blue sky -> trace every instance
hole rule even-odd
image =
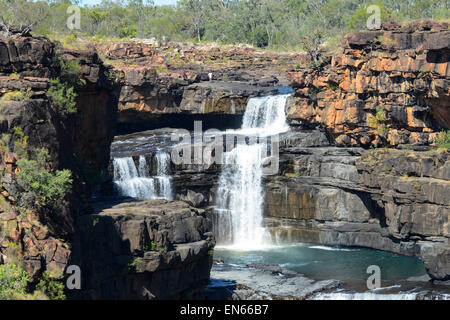
[[[172,5],[176,4],[177,0],[154,0],[155,5]],[[102,1],[100,0],[82,0],[82,4],[85,5],[85,4],[89,5],[93,5],[98,4]]]

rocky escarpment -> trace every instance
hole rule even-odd
[[[58,277],[64,273],[68,266],[74,264],[81,267],[81,291],[66,291],[69,298],[113,298],[130,299],[181,298],[201,287],[208,278],[212,259],[210,250],[214,244],[210,231],[210,223],[201,210],[190,208],[185,202],[149,201],[131,201],[87,203],[88,197],[102,192],[102,186],[111,179],[108,169],[111,143],[115,133],[118,102],[116,86],[109,68],[104,66],[95,50],[68,50],[56,47],[45,38],[15,36],[0,39],[0,104],[1,128],[0,264],[14,263],[24,268],[30,277],[32,288],[46,270]],[[33,160],[38,149],[48,151],[48,159],[40,157],[40,163],[29,170],[40,170],[44,192],[56,187],[46,184],[47,179],[64,169],[70,170],[72,180],[70,192],[50,206],[45,202],[47,194],[39,194],[34,189],[26,190],[17,177],[21,170],[19,159]],[[66,100],[62,106],[49,97],[56,89],[59,98],[68,99],[68,89],[61,94],[58,88],[66,84],[61,76],[69,71],[71,81],[76,82],[72,88],[76,94],[74,111],[65,113],[60,111],[71,101]]]
[[[92,205],[93,213],[78,218],[79,231],[76,236],[76,242],[80,249],[72,260],[79,263],[85,277],[83,288],[76,296],[91,299],[160,299],[192,297],[207,284],[212,263],[214,241],[211,231],[211,223],[202,209],[196,209],[181,201],[120,199],[114,200],[97,201]]]
[[[114,106],[110,96],[106,94],[109,90],[103,73],[105,69],[94,52],[60,53],[66,60],[75,59],[81,65],[80,76],[85,80],[85,86],[78,91],[77,116],[63,117],[49,101],[47,94],[50,84],[50,78],[57,77],[60,72],[59,65],[56,61],[55,46],[45,38],[15,36],[0,39],[0,52],[1,130],[2,137],[1,168],[2,201],[1,212],[1,262],[6,263],[19,261],[28,272],[33,282],[44,270],[63,272],[69,262],[71,251],[67,244],[75,229],[74,219],[78,214],[80,196],[89,192],[89,182],[81,168],[90,166],[99,171],[106,168],[110,157],[103,155],[108,153],[112,134],[111,126],[108,122],[108,116],[114,114]],[[43,205],[33,192],[25,192],[17,180],[18,168],[18,160],[24,157],[23,151],[19,154],[21,148],[25,148],[25,153],[32,154],[36,148],[42,148],[48,151],[48,160],[45,165],[50,172],[62,169],[71,169],[73,179],[72,192],[56,205],[57,211]],[[89,105],[94,95],[95,106]],[[96,120],[96,127],[92,126],[91,120]],[[84,154],[84,158],[74,156]]]
[[[248,99],[252,97],[270,94],[271,90],[263,87],[276,85],[280,81],[286,85],[284,69],[292,67],[296,55],[279,55],[263,53],[251,47],[230,47],[212,46],[206,47],[184,44],[165,44],[128,42],[130,43],[96,44],[99,51],[114,68],[112,72],[121,86],[119,90],[118,125],[122,132],[130,132],[172,126],[185,127],[187,123],[192,123],[194,119],[203,121],[205,127],[226,129],[238,127]]]
[[[301,122],[311,125],[322,125],[334,138],[338,144],[344,146],[397,145],[414,143],[429,144],[435,140],[437,130],[450,127],[448,115],[450,106],[449,93],[449,50],[450,32],[446,23],[441,24],[429,22],[420,24],[414,23],[407,25],[385,24],[381,30],[363,31],[347,35],[343,40],[343,54],[327,57],[321,67],[301,69],[290,74],[292,85],[296,92],[294,102],[287,108],[288,116],[292,123]]]
[[[440,131],[450,127],[446,117],[450,106],[448,98],[448,61],[449,37],[448,24],[420,23],[405,25],[386,24],[379,30],[357,32],[343,38],[344,53],[323,60],[322,66],[291,72],[291,80],[296,94],[286,108],[293,131],[281,141],[280,175],[266,179],[266,223],[274,235],[283,241],[301,241],[336,245],[363,246],[402,254],[419,256],[433,279],[448,279],[450,262],[449,247],[449,171],[448,150],[431,147]],[[378,148],[384,145],[392,148]],[[318,126],[319,130],[310,130]]]
[[[449,199],[449,169],[448,153],[435,150],[424,152],[411,150],[377,149],[367,151],[361,148],[346,148],[330,146],[323,131],[301,131],[290,135],[281,143],[280,176],[268,177],[266,185],[266,223],[276,239],[285,242],[299,241],[332,245],[361,246],[408,255],[415,255],[421,257],[430,275],[436,279],[446,279],[449,275]]]

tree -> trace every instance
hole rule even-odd
[[[321,47],[324,37],[324,30],[319,28],[313,32],[306,34],[302,37],[302,44],[307,53],[310,57],[312,61],[314,66],[316,67],[320,65],[320,61],[319,59],[321,52]]]
[[[190,21],[191,26],[198,41],[200,41],[203,33],[206,22],[206,17],[204,5],[204,1],[200,0],[181,0],[179,3],[180,8],[186,11]]]

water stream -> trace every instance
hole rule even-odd
[[[248,250],[260,248],[268,244],[268,237],[263,224],[263,215],[264,193],[262,184],[263,170],[263,162],[265,157],[266,145],[261,144],[238,144],[232,151],[224,153],[224,163],[219,180],[215,210],[216,214],[215,225],[215,233],[218,246],[228,246]],[[249,99],[243,119],[242,129],[235,132],[255,137],[273,135],[289,130],[286,122],[285,107],[286,101],[289,95],[281,95],[253,98]]]
[[[157,173],[154,177],[150,175],[150,170],[144,155],[139,156],[137,167],[132,157],[113,158],[114,174],[114,184],[118,193],[123,196],[145,199],[155,199],[162,198],[170,200],[173,198],[172,192],[171,179],[169,170],[170,166],[170,156],[166,153],[162,152],[156,154],[155,159],[156,159]]]
[[[280,246],[272,242],[263,224],[264,195],[263,176],[264,161],[267,156],[267,147],[264,143],[253,144],[239,144],[232,150],[223,154],[223,162],[215,194],[214,213],[214,232],[217,244],[214,257],[228,264],[243,267],[249,264],[277,264],[284,268],[299,272],[313,279],[338,279],[345,282],[345,289],[314,295],[313,299],[416,299],[418,290],[429,289],[424,281],[419,283],[406,280],[411,277],[421,277],[426,274],[423,264],[418,258],[401,256],[381,251],[359,248],[335,248],[317,245],[295,244]],[[170,151],[174,144],[170,140],[170,134],[174,129],[163,128],[118,137],[112,146],[114,174],[114,184],[118,194],[131,197],[147,199],[165,198],[170,200],[176,197],[175,187],[172,180]],[[289,94],[281,94],[273,96],[253,98],[249,99],[240,130],[232,130],[233,134],[252,138],[256,141],[285,132],[289,129],[286,122],[285,107]],[[393,289],[377,292],[368,291],[364,284],[367,277],[366,267],[372,264],[380,265],[382,272],[383,286],[391,286]]]

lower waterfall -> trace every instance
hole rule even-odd
[[[263,165],[266,149],[265,144],[239,144],[232,151],[224,153],[224,158],[222,170],[219,180],[215,210],[214,232],[219,246],[231,246],[243,249],[253,249],[263,246],[267,241],[267,235],[263,223],[264,190],[262,185]],[[264,136],[272,135],[287,131],[288,127],[286,122],[285,107],[286,101],[289,95],[272,96],[253,98],[249,99],[243,120],[241,131],[247,135]]]
[[[155,199],[162,198],[172,200],[173,197],[172,192],[171,179],[169,170],[170,166],[170,156],[166,153],[157,153],[155,159],[157,170],[156,176],[151,176],[147,161],[143,155],[139,156],[138,166],[137,167],[132,157],[114,158],[113,162],[114,170],[114,184],[119,194],[123,196],[146,199]]]

